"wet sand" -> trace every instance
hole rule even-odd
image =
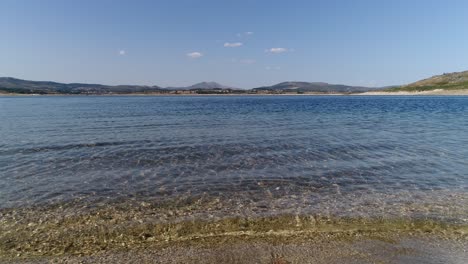
[[[211,218],[207,215],[196,217],[198,211],[206,211],[212,204],[204,204],[197,210],[197,203],[151,205],[142,202],[139,207],[133,204],[80,209],[78,205],[64,207],[60,205],[40,208],[6,209],[0,211],[0,263],[214,263],[430,263],[461,263],[468,258],[468,225],[461,223],[448,223],[427,219],[393,218],[338,217],[314,215],[275,215],[260,217],[239,217]]]
[[[217,244],[208,246],[203,243],[197,244],[195,240],[191,245],[165,247],[161,248],[131,249],[123,251],[104,251],[91,255],[67,255],[55,257],[46,256],[26,259],[8,259],[0,260],[0,263],[210,263],[214,264],[221,263],[268,263],[275,264],[298,263],[428,263],[445,263],[464,264],[468,258],[468,244],[466,240],[449,240],[435,236],[426,236],[424,237],[405,237],[394,240],[387,240],[357,237],[349,241],[344,241],[331,237],[323,237],[300,241],[294,241],[294,239],[277,240],[273,242],[266,238],[265,241],[243,241],[241,237],[236,242],[219,240]]]

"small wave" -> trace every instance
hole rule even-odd
[[[124,141],[102,142],[93,142],[76,144],[56,145],[38,147],[30,148],[21,148],[6,150],[1,152],[0,155],[5,156],[17,154],[30,154],[42,152],[57,151],[85,148],[103,147],[108,146],[115,146],[124,145],[139,144],[150,143],[150,140],[136,140],[134,141]]]
[[[196,204],[168,203],[154,207],[148,203],[142,202],[138,204],[130,204],[93,208],[85,211],[81,208],[56,206],[44,208],[0,210],[1,219],[0,228],[0,256],[38,256],[55,256],[69,254],[97,253],[103,250],[114,250],[143,249],[149,246],[176,245],[190,241],[209,243],[221,240],[225,242],[237,238],[264,241],[281,241],[286,238],[293,238],[297,241],[305,241],[323,236],[327,241],[368,237],[391,240],[395,237],[434,234],[447,239],[463,239],[468,233],[468,226],[441,222],[427,219],[391,218],[368,218],[362,217],[346,218],[305,214],[282,214],[260,217],[231,217],[196,219],[183,219],[179,212],[185,208],[192,211]]]

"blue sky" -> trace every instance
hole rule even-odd
[[[321,81],[354,85],[381,86],[407,83],[436,74],[447,72],[468,70],[468,1],[400,0],[330,0],[266,1],[238,0],[234,1],[196,0],[113,1],[67,0],[1,0],[0,5],[0,76],[10,76],[24,79],[113,84],[138,84],[168,86],[181,86],[203,81],[214,81],[238,87],[249,88],[286,81]]]

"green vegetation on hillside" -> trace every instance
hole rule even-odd
[[[382,91],[390,92],[394,92],[403,91],[410,92],[431,91],[439,89],[446,90],[461,90],[468,89],[468,70],[463,72],[445,73],[441,75],[432,76],[432,77],[415,82],[408,85],[396,87],[385,89]]]
[[[396,92],[400,91],[415,92],[426,91],[430,91],[438,89],[449,90],[459,90],[468,89],[468,82],[462,82],[460,83],[438,83],[433,85],[413,86],[414,85],[404,86],[394,87],[387,89],[386,89],[382,91],[389,92]]]

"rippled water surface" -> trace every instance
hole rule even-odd
[[[76,199],[88,203],[129,199],[147,201],[177,197],[193,197],[208,196],[230,201],[231,210],[241,211],[248,207],[252,212],[283,211],[324,211],[341,214],[409,214],[417,212],[426,216],[446,217],[464,221],[468,218],[468,97],[378,97],[286,96],[126,97],[42,97],[0,97],[0,207],[5,208],[64,202]]]

